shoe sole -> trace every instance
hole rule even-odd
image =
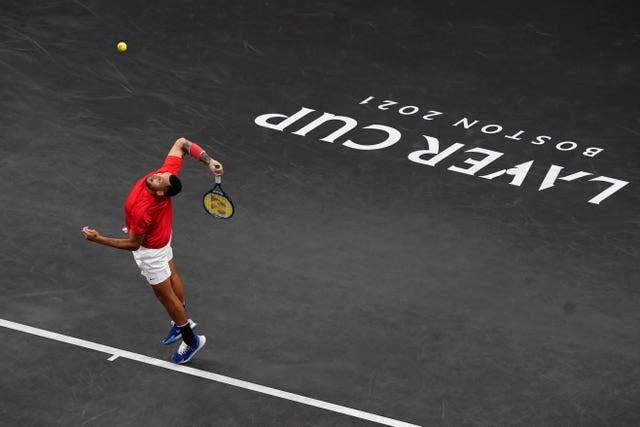
[[[199,350],[203,348],[206,343],[206,338],[203,334],[202,336],[199,336],[200,342],[201,340],[201,345],[193,352],[189,358],[181,362],[178,362],[178,364],[184,364],[190,361]]]
[[[169,345],[176,342],[177,341],[182,338],[180,333],[179,335],[175,336],[169,340],[165,339],[160,342],[165,345]],[[197,327],[198,323],[193,322],[195,323],[191,325],[191,329],[193,330]]]

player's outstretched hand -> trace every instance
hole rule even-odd
[[[211,159],[208,166],[211,173],[216,176],[220,176],[224,174],[224,172],[223,165],[219,162],[214,159]]]
[[[88,240],[92,241],[96,241],[98,239],[99,235],[98,231],[93,229],[91,229],[87,226],[83,227],[82,232],[83,236]]]

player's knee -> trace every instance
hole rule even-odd
[[[164,305],[166,303],[164,303],[167,299],[165,295],[160,292],[157,291],[156,288],[152,288],[154,289],[154,293],[157,299]]]
[[[179,311],[185,307],[181,303],[177,297],[163,294],[156,293],[156,297],[163,306],[171,312]]]
[[[151,286],[154,293],[158,299],[162,301],[170,299],[170,295],[169,292],[171,291],[169,279],[167,279],[161,283],[156,285]]]

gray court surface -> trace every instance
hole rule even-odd
[[[3,139],[1,158],[0,426],[19,426],[636,426],[640,424],[640,172],[640,18],[634,2],[290,1],[7,1],[0,3],[0,127]],[[214,183],[203,165],[187,157],[181,173],[184,189],[174,200],[173,246],[176,266],[187,286],[187,310],[209,342],[184,369],[167,363],[176,346],[161,345],[170,321],[127,252],[87,242],[79,232],[85,224],[111,237],[122,237],[124,199],[134,181],[158,166],[180,135],[198,143],[225,166],[224,187],[238,209],[230,221],[215,220],[203,211],[200,198]],[[130,47],[122,54],[114,46],[123,39]]]

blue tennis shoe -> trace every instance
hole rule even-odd
[[[203,335],[195,335],[195,343],[191,346],[188,345],[183,341],[176,352],[171,359],[173,363],[179,364],[183,364],[188,362],[192,359],[196,352],[200,350],[205,345],[206,341],[206,337]]]
[[[180,329],[177,327],[173,321],[171,323],[171,328],[166,337],[161,341],[163,345],[168,345],[173,343],[182,338]],[[188,319],[190,325],[192,330],[194,330],[198,324],[193,321],[192,319]]]

